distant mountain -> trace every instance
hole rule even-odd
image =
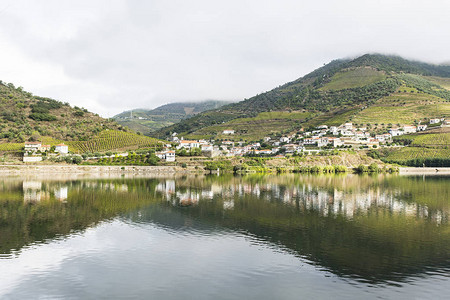
[[[373,126],[387,126],[394,124],[411,124],[430,117],[450,117],[450,66],[430,64],[416,61],[407,60],[397,56],[389,56],[377,54],[367,54],[353,59],[342,59],[336,60],[298,79],[243,101],[227,105],[217,109],[201,113],[171,126],[163,128],[151,135],[159,137],[167,137],[173,132],[190,137],[230,138],[247,140],[258,139],[266,135],[292,132],[302,127],[306,128],[318,124],[337,125],[346,121]],[[235,129],[236,135],[232,137],[221,135],[224,129]]]
[[[190,102],[172,103],[161,106],[151,110],[143,109],[136,109],[123,112],[113,117],[118,123],[124,126],[128,126],[132,130],[140,132],[146,135],[153,131],[173,124],[202,112],[218,108],[232,102],[209,100],[208,101],[196,102]]]

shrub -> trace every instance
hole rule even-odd
[[[368,170],[370,172],[379,172],[380,170],[377,164],[375,163],[373,163],[369,165]]]
[[[367,173],[369,170],[367,166],[361,164],[356,168],[356,172],[359,173]]]

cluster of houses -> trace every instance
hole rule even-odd
[[[263,150],[260,142],[256,142],[248,144],[244,142],[236,142],[228,140],[218,142],[205,140],[185,140],[182,138],[178,138],[176,132],[172,136],[172,142],[176,144],[176,150],[184,149],[188,151],[194,148],[199,148],[204,156],[212,157],[221,156],[240,156],[252,154],[257,155],[279,155],[299,153],[303,153],[307,154],[321,151],[325,148],[374,148],[382,146],[392,142],[393,137],[427,130],[428,124],[420,124],[416,126],[411,125],[389,128],[388,133],[380,134],[376,134],[369,131],[367,127],[358,127],[351,123],[346,123],[339,126],[330,126],[324,125],[318,126],[314,131],[306,131],[302,130],[296,133],[287,136],[277,137],[264,137],[263,141],[264,145]],[[175,151],[168,149],[157,154],[159,157],[168,161],[175,161]],[[430,119],[429,124],[442,124],[444,127],[450,125],[449,122],[443,119]],[[228,129],[222,132],[223,135],[234,135],[234,130]]]
[[[61,155],[65,155],[69,153],[68,146],[63,143],[55,146],[54,152],[50,152],[52,146],[43,144],[40,142],[25,142],[24,148],[24,152],[23,161],[26,162],[35,162],[42,161],[43,157],[42,156],[43,153],[56,156]]]

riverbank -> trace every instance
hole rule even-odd
[[[12,164],[10,165],[0,165],[0,175],[39,174],[44,175],[48,174],[63,175],[75,174],[116,175],[124,174],[131,175],[172,175],[177,174],[181,175],[188,174],[203,174],[210,173],[209,171],[190,167],[185,168],[178,166],[97,166],[75,165],[51,165],[37,164],[33,165],[29,164]],[[427,167],[423,168],[413,167],[399,167],[399,175],[450,175],[450,168],[439,168]]]
[[[18,174],[101,174],[133,174],[137,175],[152,174],[158,175],[159,174],[188,174],[192,173],[191,171],[177,166],[94,166],[72,165],[45,165],[41,164],[37,165],[27,165],[0,165],[0,174],[9,174],[13,175]]]
[[[399,170],[399,174],[402,175],[450,175],[450,167],[400,167]]]

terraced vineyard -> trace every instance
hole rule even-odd
[[[101,152],[115,150],[121,150],[134,149],[148,147],[152,147],[158,144],[158,140],[153,138],[132,133],[113,130],[105,130],[96,137],[88,141],[71,141],[66,143],[69,147],[69,151],[76,153],[97,152]]]
[[[401,149],[390,152],[387,156],[382,158],[383,161],[387,163],[396,163],[402,165],[420,167],[424,166],[429,167],[450,167],[450,149],[440,148],[411,147],[406,147]]]
[[[332,80],[319,90],[325,91],[332,90],[338,90],[351,88],[360,87],[381,81],[385,79],[386,75],[382,72],[381,72],[369,67],[364,68],[359,68],[351,70],[347,70],[340,72],[336,73],[331,79]]]
[[[263,137],[275,132],[280,131],[280,129],[291,129],[295,128],[299,129],[301,127],[300,123],[315,115],[309,112],[295,111],[290,112],[286,111],[278,111],[276,112],[263,112],[254,117],[242,118],[235,119],[224,124],[210,126],[198,130],[186,136],[187,138],[194,139],[210,138],[215,137],[218,139],[241,140],[246,140],[250,141],[262,139]],[[236,131],[237,135],[223,135],[222,132],[227,129],[232,129]]]
[[[446,147],[450,146],[450,133],[444,133],[442,134],[423,134],[417,135],[413,137],[413,141],[411,144],[412,146],[425,147]]]
[[[428,94],[422,93],[415,89],[404,86],[401,86],[396,92],[389,96],[380,99],[372,105],[358,113],[353,117],[352,121],[356,123],[363,124],[371,123],[372,124],[378,123],[393,124],[403,124],[408,125],[413,124],[415,120],[421,120],[425,118],[430,118],[446,116],[450,116],[450,102],[444,99]]]
[[[23,149],[24,145],[23,143],[0,143],[0,151],[3,152],[14,152],[19,151]]]

